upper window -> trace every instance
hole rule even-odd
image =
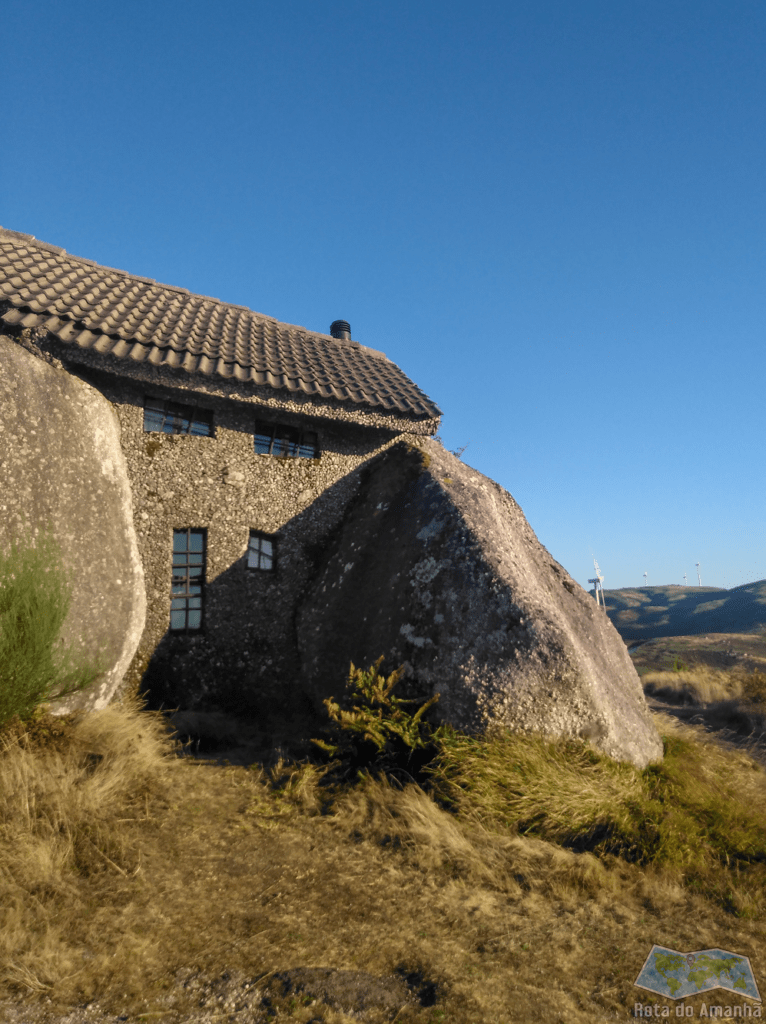
[[[146,397],[144,401],[144,424],[143,428],[145,432],[162,432],[172,434],[189,434],[199,436],[212,436],[213,416],[212,411],[198,408],[194,406],[163,400]]]
[[[289,426],[256,421],[255,430],[255,453],[260,454],[267,454],[285,457],[298,457],[314,459],[319,457],[318,438],[317,433]]]
[[[248,568],[272,572],[275,568],[275,538],[257,531],[251,531],[249,541],[247,557],[247,564]]]
[[[173,572],[172,579],[170,627],[172,631],[195,631],[201,628],[202,620],[204,589],[206,535],[204,530],[196,529],[173,530]]]

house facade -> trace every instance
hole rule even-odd
[[[435,434],[442,411],[386,356],[351,339],[348,323],[336,321],[330,335],[312,332],[236,306],[99,265],[22,234],[0,229],[0,331],[35,349],[99,391],[117,412],[132,491],[134,520],[147,586],[147,623],[125,683],[149,692],[151,706],[219,707],[241,713],[258,713],[267,705],[287,710],[299,691],[295,617],[303,592],[332,543],[333,531],[354,496],[362,467],[391,444]]]

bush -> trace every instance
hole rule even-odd
[[[51,537],[43,535],[34,546],[25,549],[13,542],[7,557],[0,552],[0,728],[16,715],[23,720],[31,718],[40,704],[78,691],[93,682],[103,669],[100,665],[80,663],[70,651],[55,650],[61,629],[69,610],[71,598],[64,576],[59,547]]]
[[[438,745],[443,729],[433,730],[423,717],[439,698],[438,694],[425,701],[400,699],[392,695],[392,690],[401,679],[403,666],[387,677],[380,673],[382,657],[366,670],[358,669],[351,662],[344,708],[331,697],[324,702],[330,718],[329,741],[318,739],[311,740],[328,758],[335,759],[333,769],[326,778],[361,776],[366,774],[381,775],[396,779],[403,776],[417,782],[423,767],[438,754]],[[422,704],[414,714],[410,714],[403,705]]]

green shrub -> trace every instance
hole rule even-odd
[[[437,742],[443,730],[433,730],[423,717],[439,698],[438,693],[425,701],[400,699],[391,694],[403,674],[403,665],[386,678],[381,672],[382,657],[366,670],[356,668],[351,662],[344,708],[331,697],[324,701],[330,720],[328,740],[317,739],[311,740],[328,758],[335,759],[334,770],[327,778],[362,776],[368,773],[396,778],[402,775],[417,779],[423,766],[434,758],[438,752]],[[415,714],[410,714],[403,706],[421,704]]]
[[[7,557],[0,552],[0,727],[17,715],[23,720],[30,719],[40,704],[75,692],[92,683],[102,670],[102,666],[82,664],[74,658],[71,651],[56,650],[59,634],[70,607],[70,591],[65,581],[59,547],[51,537],[43,535],[33,547],[23,548],[13,541]]]

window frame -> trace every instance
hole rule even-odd
[[[315,430],[311,430],[281,422],[256,419],[254,426],[254,450],[256,455],[266,455],[282,458],[297,458],[316,459],[320,458],[319,433]],[[268,451],[259,450],[259,437],[268,439]],[[274,450],[277,443],[294,450],[280,451]],[[310,448],[312,454],[306,454],[300,450]],[[277,431],[282,431],[284,436],[279,437]],[[313,442],[309,441],[313,437]]]
[[[276,572],[277,562],[277,549],[278,535],[274,534],[270,534],[260,530],[250,529],[248,539],[248,546],[245,555],[246,560],[245,565],[248,573],[260,573],[272,575]],[[257,552],[259,556],[259,562],[261,557],[265,557],[260,548],[255,549],[251,548],[251,541],[254,539],[269,541],[272,547],[270,567],[265,568],[259,565],[250,565],[250,554]]]
[[[144,395],[143,414],[144,412],[143,433],[159,433],[184,436],[207,437],[214,437],[214,410],[197,405],[178,402],[172,399],[154,397],[150,395]],[[161,426],[153,428],[147,428],[147,413],[162,414]],[[193,430],[194,426],[207,428],[207,433]],[[187,429],[181,429],[179,423],[184,420],[188,421]],[[169,430],[164,428],[169,424],[174,428]]]
[[[168,631],[175,635],[199,635],[205,627],[206,579],[207,559],[207,528],[191,527],[172,530],[170,606],[170,619]],[[191,538],[194,533],[202,537],[201,552],[193,551],[191,544]],[[180,628],[173,625],[173,614],[183,610],[185,625]],[[180,551],[176,550],[176,537],[186,534],[186,548]],[[199,610],[199,625],[189,626],[189,613]],[[190,580],[199,578],[199,594],[192,593]],[[201,555],[200,562],[188,557],[184,562],[176,561],[176,556],[184,555],[191,556]],[[173,607],[174,601],[185,601],[183,609]],[[190,607],[189,601],[199,600],[199,607]],[[186,585],[184,593],[178,593],[174,588]],[[199,568],[199,572],[192,575],[187,571],[191,568]],[[176,567],[187,569],[185,573],[176,573]]]

